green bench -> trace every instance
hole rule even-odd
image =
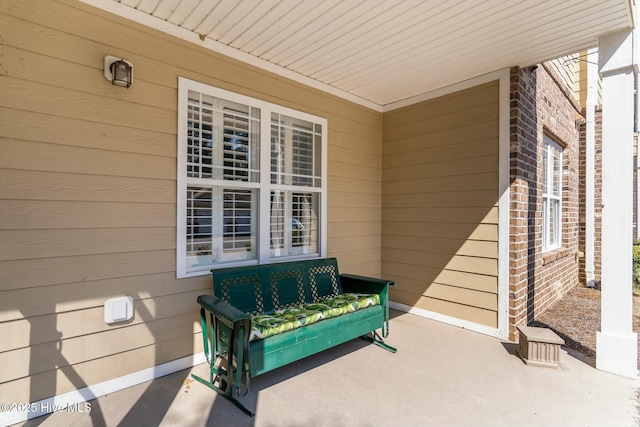
[[[235,398],[248,394],[251,378],[358,337],[362,337],[392,352],[397,350],[384,343],[382,337],[387,337],[389,329],[388,287],[396,284],[391,281],[339,273],[336,258],[328,258],[213,270],[214,295],[200,295],[197,300],[201,307],[200,314],[205,355],[210,367],[209,380],[192,375],[197,380],[229,399],[247,414],[254,415]],[[377,332],[380,328],[382,338]]]

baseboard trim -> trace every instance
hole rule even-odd
[[[51,413],[57,408],[83,408],[80,404],[139,384],[165,376],[197,365],[207,361],[203,352],[189,356],[181,358],[103,382],[80,389],[31,403],[29,407],[34,411],[19,411],[15,410],[0,412],[0,425],[10,425]]]
[[[508,333],[497,328],[494,328],[476,323],[467,321],[457,318],[430,311],[391,301],[389,303],[391,309],[405,312],[458,327],[486,335],[501,339],[508,340]]]

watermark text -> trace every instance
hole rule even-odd
[[[69,403],[63,403],[63,404],[51,402],[24,403],[10,402],[2,402],[0,405],[0,412],[19,412],[42,413],[65,412],[72,412],[87,413],[91,411],[91,402]]]

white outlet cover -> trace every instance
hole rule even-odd
[[[133,297],[129,296],[122,297],[111,298],[106,300],[104,306],[104,321],[109,324],[131,320],[133,317]]]

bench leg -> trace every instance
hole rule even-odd
[[[237,396],[245,396],[249,391],[249,384],[250,380],[248,360],[248,334],[244,332],[248,329],[250,319],[244,319],[240,322],[235,322],[231,325],[223,325],[210,313],[208,323],[206,310],[201,309],[201,322],[204,351],[209,368],[209,379],[207,380],[191,373],[192,378],[205,385],[229,400],[249,416],[254,416],[254,413],[241,404],[234,396],[234,391]],[[221,353],[227,354],[232,361],[235,355],[237,367],[221,356]],[[218,345],[220,341],[226,344],[224,349],[218,351]],[[240,392],[244,385],[245,393]]]
[[[379,346],[384,349],[391,352],[392,353],[396,353],[397,349],[385,343],[383,340],[376,331],[372,331],[371,336],[369,335],[365,335],[361,337],[363,339],[369,342]]]
[[[255,414],[243,405],[236,399],[231,395],[228,394],[216,386],[211,382],[199,377],[194,374],[191,374],[192,378],[205,385],[215,391],[220,395],[224,397],[233,403],[237,407],[252,418]]]

